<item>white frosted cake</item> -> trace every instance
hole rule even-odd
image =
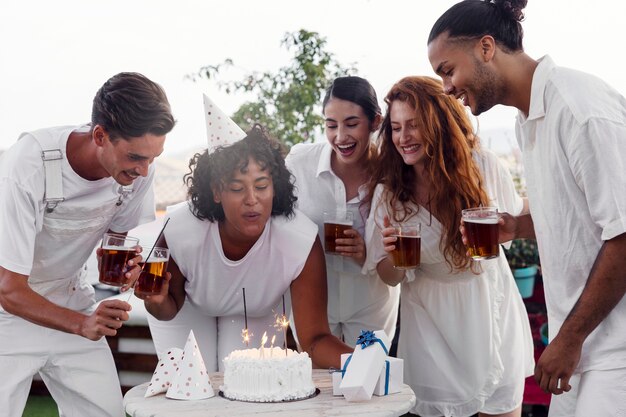
[[[224,370],[224,385],[220,387],[225,397],[242,401],[263,402],[275,402],[300,399],[311,396],[316,391],[312,378],[312,363],[307,353],[299,353],[287,348],[287,356],[284,349],[277,347],[272,348],[236,350],[223,360]]]

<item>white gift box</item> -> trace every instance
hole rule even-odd
[[[387,357],[381,370],[380,374],[373,392],[373,395],[382,396],[399,392],[402,390],[403,382],[403,361],[404,360],[392,357]],[[333,395],[336,396],[341,396],[340,386],[342,379],[342,374],[341,370],[332,371]],[[350,354],[341,354],[341,369],[343,369],[346,361]],[[385,387],[387,388],[387,392],[385,394]]]
[[[403,382],[403,359],[391,357],[387,357],[379,378],[373,392],[374,395],[381,396],[400,392],[402,390]]]
[[[380,376],[381,370],[388,355],[388,351],[390,344],[388,337],[383,330],[378,330],[374,332],[363,332],[358,341],[342,380],[339,387],[340,391],[348,401],[363,401],[371,399],[374,390]],[[362,343],[361,341],[364,335],[369,336],[365,338],[368,342]]]
[[[351,354],[347,353],[341,355],[341,370],[335,370],[332,372],[333,394],[335,396],[339,396],[343,395],[340,390],[339,387],[342,381],[343,374],[342,371],[344,366],[347,359]]]

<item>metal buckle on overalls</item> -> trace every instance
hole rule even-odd
[[[46,212],[48,213],[52,213],[58,204],[59,203],[64,201],[64,198],[49,198],[51,199],[46,199]]]
[[[56,149],[52,150],[45,150],[41,152],[43,162],[44,161],[58,160],[63,158],[63,155],[60,149]]]
[[[119,206],[123,203],[123,200],[129,196],[133,191],[133,187],[131,186],[124,186],[120,185],[118,189],[118,191],[119,197],[117,202],[116,205]]]

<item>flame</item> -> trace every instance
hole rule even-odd
[[[267,341],[268,337],[267,339],[267,332],[264,332],[264,333],[261,339],[261,347],[265,347],[265,345]]]
[[[273,349],[274,343],[276,338],[276,334],[275,336],[274,334],[271,340],[271,349]]]

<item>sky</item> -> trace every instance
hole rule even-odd
[[[426,38],[435,20],[456,1],[386,0],[319,0],[313,1],[275,0],[98,0],[23,0],[0,2],[0,150],[9,147],[22,132],[48,126],[78,124],[89,120],[93,96],[106,79],[121,71],[138,71],[162,85],[168,96],[178,124],[166,140],[165,155],[178,155],[207,146],[201,94],[206,92],[226,113],[231,114],[248,98],[242,94],[226,94],[212,81],[192,82],[184,77],[206,65],[215,65],[229,58],[235,62],[235,70],[224,74],[225,79],[236,79],[251,71],[273,71],[289,63],[291,54],[279,44],[285,33],[304,29],[320,33],[327,41],[327,49],[343,64],[354,63],[360,76],[367,78],[377,90],[380,102],[393,83],[407,75],[434,75],[427,58]],[[598,3],[585,0],[529,0],[523,25],[525,51],[535,59],[549,53],[557,64],[596,74],[626,95],[622,50],[625,4],[622,0],[606,0]],[[512,145],[515,109],[498,106],[477,118],[481,133],[503,128]]]

